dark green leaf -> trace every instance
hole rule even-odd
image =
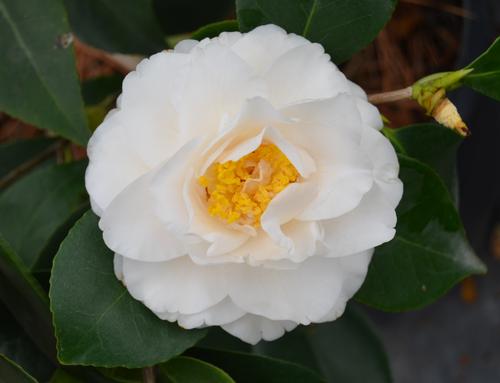
[[[36,383],[37,381],[19,366],[12,361],[5,357],[4,355],[0,354],[0,383]]]
[[[204,360],[221,368],[229,374],[236,382],[241,383],[269,382],[276,383],[316,383],[325,382],[317,373],[307,368],[287,361],[256,355],[237,352],[224,351],[209,349],[198,348],[189,351],[190,355],[200,359]]]
[[[99,372],[105,377],[109,379],[110,381],[118,383],[141,383],[143,380],[143,369],[113,368],[98,368]]]
[[[17,256],[9,245],[0,234],[0,298],[8,309],[15,317],[17,321],[38,347],[42,351],[48,356],[51,361],[55,361],[55,341],[52,326],[47,297],[45,293],[23,264],[21,259]]]
[[[481,93],[500,101],[500,38],[497,38],[494,43],[490,46],[488,50],[479,57],[467,67],[474,70],[463,79],[464,84]]]
[[[17,364],[21,366],[31,375],[37,379],[43,381],[48,381],[55,367],[40,351],[4,305],[0,303],[0,354],[3,354]]]
[[[69,16],[72,28],[77,36],[88,44],[107,51],[114,52],[137,54],[151,54],[166,48],[163,35],[152,9],[152,0],[64,0]]]
[[[154,365],[168,360],[194,345],[206,332],[201,330],[184,331],[175,324],[160,320],[141,303],[133,299],[114,275],[113,266],[113,253],[105,245],[102,239],[102,234],[97,225],[98,218],[89,211],[77,223],[64,241],[55,259],[52,273],[50,294],[51,304],[58,343],[58,354],[60,361],[66,364],[78,364],[108,367],[124,367],[133,368]]]
[[[17,140],[0,144],[0,179],[4,178],[7,174],[11,173],[14,169],[18,169],[21,165],[25,164],[34,158],[40,157],[42,155],[55,144],[55,140],[46,138],[34,138],[36,139]]]
[[[201,41],[205,38],[212,38],[218,36],[221,32],[235,31],[239,31],[239,26],[237,20],[227,20],[223,21],[217,22],[201,27],[192,34],[191,38],[195,40]]]
[[[84,175],[86,163],[82,161],[61,165],[53,165],[36,170],[7,189],[0,196],[0,230],[14,250],[22,259],[29,269],[33,269],[38,261],[42,250],[49,242],[51,238],[62,225],[87,202],[84,184]]]
[[[344,0],[237,0],[237,14],[240,27],[242,31],[248,31],[258,26],[271,23],[283,27],[287,32],[301,35],[314,42],[322,44],[328,54],[330,54],[334,62],[340,63],[348,59],[355,53],[372,41],[390,18],[397,2],[396,0],[360,0],[354,1]]]
[[[173,359],[159,366],[159,371],[160,377],[165,379],[167,382],[178,383],[234,383],[234,381],[229,375],[219,368],[206,362],[190,357],[181,356]]]
[[[327,382],[372,383],[387,383],[392,381],[386,354],[381,343],[360,311],[349,306],[342,317],[333,322],[302,327],[297,329],[274,342],[261,342],[255,346],[256,352],[297,363],[311,368],[317,371],[326,378]]]
[[[438,124],[432,123],[423,123],[390,130],[390,138],[393,143],[402,150],[402,153],[423,162],[437,172],[444,182],[455,199],[458,195],[457,184],[457,171],[456,167],[457,151],[464,138],[452,130]]]
[[[82,83],[82,91],[83,99],[86,105],[97,105],[99,104],[110,96],[115,97],[120,93],[122,88],[123,76],[119,75],[112,75],[110,76],[103,76],[90,79]]]
[[[400,155],[400,177],[404,184],[404,196],[397,209],[398,219],[395,239],[377,248],[371,262],[366,280],[356,296],[359,301],[380,309],[394,311],[415,309],[433,302],[466,276],[485,272],[485,267],[475,255],[466,239],[463,227],[450,195],[442,181],[432,169],[415,159]]]
[[[157,16],[165,34],[170,35],[185,33],[189,33],[204,25],[225,19],[233,13],[232,10],[234,7],[234,0],[218,0],[214,1],[186,0],[153,0],[153,5]]]
[[[51,378],[49,383],[86,383],[61,369],[58,369]]]
[[[61,0],[0,0],[0,44],[2,51],[0,58],[0,110],[38,127],[52,131],[82,145],[86,144],[89,134],[86,124],[80,92],[76,74],[74,54],[68,33],[69,27]]]

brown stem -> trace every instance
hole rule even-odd
[[[13,183],[20,177],[25,174],[38,165],[44,161],[52,156],[61,146],[63,142],[57,142],[38,154],[38,155],[27,161],[15,168],[4,176],[0,181],[0,190]]]
[[[146,383],[154,383],[156,382],[156,378],[155,374],[154,367],[146,367],[142,369],[143,373],[143,382]]]
[[[412,86],[394,91],[386,92],[370,95],[368,97],[368,101],[373,104],[381,104],[391,102],[408,99],[412,99]]]

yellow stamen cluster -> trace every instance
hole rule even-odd
[[[204,175],[199,178],[199,183],[206,188],[208,210],[210,215],[220,218],[228,223],[235,223],[252,225],[258,227],[260,223],[261,216],[274,196],[280,192],[289,184],[297,181],[299,174],[294,166],[282,152],[273,144],[264,143],[254,151],[236,161],[229,161],[222,163],[216,163],[211,166]]]

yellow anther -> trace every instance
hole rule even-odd
[[[264,143],[254,151],[236,161],[229,161],[222,163],[216,163],[211,166],[204,175],[199,178],[199,184],[206,188],[208,211],[212,216],[220,218],[228,223],[250,224],[258,227],[260,223],[260,218],[274,196],[280,192],[289,184],[297,181],[299,177],[297,170],[284,154],[273,144]]]

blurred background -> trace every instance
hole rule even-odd
[[[469,239],[478,254],[489,267],[488,275],[467,279],[435,304],[419,311],[404,313],[383,313],[366,309],[377,327],[388,352],[395,383],[472,382],[493,383],[500,382],[500,108],[496,102],[464,88],[452,94],[452,98],[473,134],[466,139],[459,152],[460,198],[460,210]],[[500,0],[399,0],[399,5],[393,18],[374,42],[341,67],[347,77],[361,85],[369,94],[398,89],[410,85],[423,76],[465,66],[486,49],[500,33]],[[176,39],[210,22],[235,18],[234,0],[222,0],[202,2],[194,0],[155,0],[155,7],[165,34],[176,35]],[[107,103],[110,107],[115,100],[101,99],[95,90],[98,79],[108,75],[106,83],[98,86],[119,89],[125,70],[95,50],[77,41],[75,45],[78,70],[86,103]],[[404,101],[381,106],[382,113],[390,120],[393,127],[430,120],[413,101]],[[21,138],[30,138],[43,134],[40,130],[0,113],[0,143]],[[73,156],[85,157],[83,149],[73,147]],[[94,117],[98,123],[102,115],[97,108]]]

